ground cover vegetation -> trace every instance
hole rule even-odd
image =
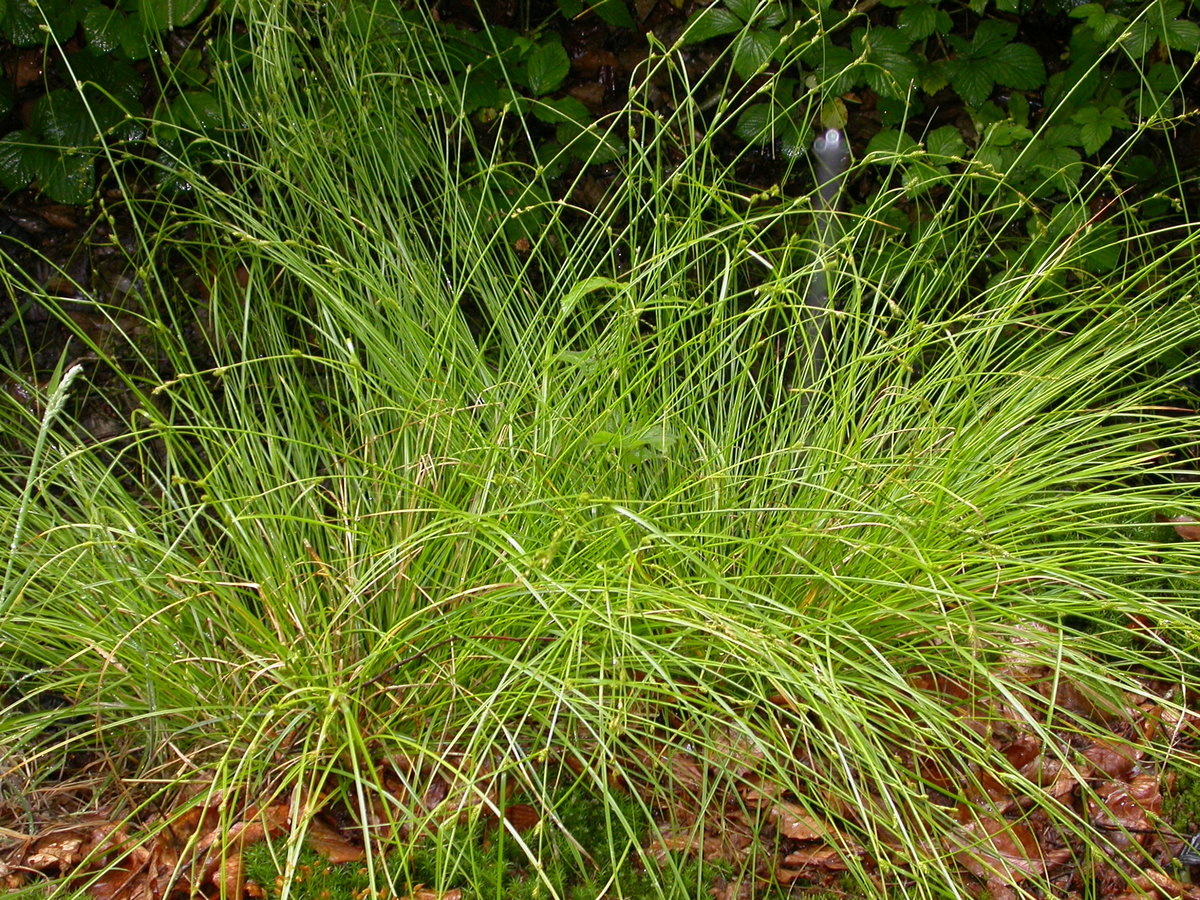
[[[57,299],[7,268],[5,278],[75,335],[49,372],[10,371],[2,401],[0,655],[6,886],[31,895],[516,897],[1019,896],[1198,896],[1188,877],[1195,762],[1196,586],[1197,185],[1186,154],[1199,31],[1180,2],[1046,6],[935,3],[518,5],[495,10],[354,0],[342,4],[231,2],[212,16],[247,54],[202,68],[206,123],[162,116],[181,136],[123,166],[100,128],[100,173],[126,196],[139,304]],[[855,157],[831,241],[816,241],[808,141],[820,128],[845,126]],[[808,285],[827,277],[835,305],[817,368]],[[89,435],[84,411],[112,396],[119,384],[121,430]],[[147,170],[189,185],[186,198],[136,188]],[[81,307],[110,323],[103,340],[78,324]],[[203,276],[204,291],[181,291],[179,260]],[[1062,25],[1059,53],[1036,25]],[[610,41],[577,48],[582,29]],[[167,101],[197,87],[172,81]]]

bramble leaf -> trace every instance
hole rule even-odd
[[[559,88],[570,70],[570,61],[563,46],[558,41],[548,41],[534,48],[527,59],[526,68],[527,83],[530,90],[535,96],[541,96]]]
[[[1108,107],[1102,110],[1096,107],[1086,107],[1072,115],[1072,119],[1079,127],[1079,138],[1085,154],[1090,155],[1095,153],[1111,138],[1114,128],[1128,129],[1131,123],[1119,107]]]
[[[951,61],[948,65],[950,83],[958,94],[968,106],[977,107],[986,101],[990,95],[995,83],[992,72],[993,67],[989,61],[964,58]]]
[[[723,6],[714,5],[706,8],[693,16],[686,27],[682,39],[685,44],[699,43],[716,37],[737,32],[742,28],[744,23]]]
[[[926,139],[926,148],[931,155],[947,157],[962,157],[966,151],[966,145],[958,128],[951,126],[943,126],[930,133]]]
[[[734,70],[743,80],[748,80],[769,62],[780,41],[779,33],[772,31],[760,31],[756,29],[746,29],[734,41],[732,66]]]
[[[589,8],[603,21],[612,26],[619,28],[636,28],[636,23],[630,12],[627,4],[622,0],[598,0],[598,2],[589,4]]]
[[[990,57],[1011,41],[1016,32],[1016,25],[1010,22],[988,19],[979,24],[970,45],[972,54],[978,57]]]
[[[907,39],[914,42],[925,39],[939,29],[939,11],[926,2],[921,2],[904,8],[898,16],[897,23],[898,28]]]
[[[875,28],[870,30],[858,29],[852,34],[852,45],[856,54],[865,59],[859,70],[868,86],[884,97],[904,97],[918,76],[918,66],[911,52],[911,42],[903,33],[893,28]]]
[[[1046,76],[1044,64],[1038,53],[1031,46],[1021,43],[1010,43],[998,49],[992,56],[995,65],[991,71],[995,81],[1003,85],[1020,90],[1033,90],[1045,84]]]

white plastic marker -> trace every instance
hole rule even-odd
[[[808,361],[803,386],[807,389],[820,379],[825,365],[826,345],[829,340],[831,303],[828,275],[821,261],[832,246],[835,235],[834,213],[849,163],[849,147],[844,135],[836,129],[830,129],[814,141],[815,173],[818,186],[814,220],[819,247],[818,256],[819,269],[810,282],[805,300],[809,311],[809,322],[806,332],[808,344]]]

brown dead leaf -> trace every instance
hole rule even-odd
[[[769,811],[768,818],[774,822],[779,833],[788,838],[800,841],[811,841],[825,839],[831,831],[826,824],[797,805],[784,801],[776,803]]]
[[[1083,751],[1083,755],[1092,765],[1097,772],[1109,778],[1123,780],[1130,775],[1141,754],[1131,748],[1099,740],[1095,740],[1092,745]]]
[[[519,833],[525,832],[536,826],[541,820],[540,814],[531,806],[527,804],[515,804],[503,808],[504,819]]]
[[[332,864],[348,863],[361,860],[366,856],[363,848],[345,837],[342,833],[319,817],[315,817],[309,822],[305,837],[305,843]]]
[[[1088,805],[1093,823],[1109,832],[1108,837],[1116,846],[1126,847],[1140,835],[1153,832],[1152,822],[1157,820],[1162,807],[1162,798],[1158,777],[1154,775],[1138,775],[1128,782],[1116,781],[1106,782],[1096,788],[1096,799],[1089,799]]]
[[[23,864],[32,869],[43,871],[54,869],[61,873],[69,870],[81,861],[84,855],[85,838],[86,832],[81,833],[69,832],[36,841],[31,852],[25,858]]]
[[[1161,520],[1173,525],[1174,529],[1181,538],[1187,541],[1200,541],[1200,519],[1190,515],[1182,515],[1173,517],[1167,517]]]
[[[797,869],[816,868],[837,871],[844,871],[847,867],[838,849],[827,844],[819,845],[800,849],[787,854],[783,862],[784,866]]]

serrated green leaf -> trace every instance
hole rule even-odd
[[[735,72],[744,80],[749,79],[767,65],[779,44],[781,38],[776,32],[753,29],[746,29],[734,40],[732,65]]]
[[[744,23],[750,23],[754,17],[758,7],[758,0],[725,0],[724,4],[727,9]]]
[[[96,184],[95,159],[92,154],[73,153],[51,154],[38,158],[35,179],[38,189],[54,202],[75,205],[87,203],[94,193]]]
[[[1099,110],[1093,107],[1089,107],[1079,111],[1072,116],[1072,120],[1079,126],[1079,141],[1086,155],[1092,155],[1110,139],[1112,132],[1111,126],[1101,120],[1101,115]]]
[[[915,58],[911,52],[911,43],[905,35],[893,28],[874,28],[869,30],[857,29],[852,35],[853,50],[864,60],[856,71],[877,93],[889,97],[905,97],[917,77],[919,69]]]
[[[102,98],[89,104],[74,90],[61,88],[47,93],[36,101],[30,115],[30,127],[33,132],[43,137],[48,144],[65,147],[95,146],[100,132],[106,130],[122,118],[123,114],[112,102]],[[93,123],[93,115],[97,115],[98,123]]]
[[[775,28],[784,22],[787,17],[787,12],[785,6],[782,2],[771,2],[762,9],[758,18],[754,23],[760,27],[767,28]]]
[[[172,120],[184,128],[209,136],[220,129],[223,122],[223,108],[220,102],[210,91],[188,91],[175,98],[170,105]]]
[[[905,155],[918,148],[917,142],[905,132],[894,129],[884,129],[876,134],[867,145],[866,152],[868,156],[873,153],[881,153],[882,159],[870,160],[876,164],[889,164],[896,155]]]
[[[1177,20],[1166,21],[1162,36],[1165,43],[1172,49],[1196,53],[1200,48],[1200,26],[1196,22]]]
[[[826,51],[815,65],[821,81],[821,94],[825,96],[840,96],[851,90],[855,82],[854,64],[857,55],[848,48],[829,45]]]
[[[982,105],[991,94],[995,83],[992,74],[992,67],[988,61],[960,58],[949,63],[947,67],[949,72],[950,82],[956,92],[968,106],[975,107]]]
[[[1009,97],[1008,106],[1009,117],[1017,124],[1023,126],[1027,126],[1029,121],[1029,104],[1028,100],[1023,93],[1015,92]]]
[[[1119,31],[1127,20],[1124,16],[1108,12],[1104,7],[1096,3],[1088,3],[1072,9],[1068,13],[1071,17],[1085,19],[1085,26],[1091,29],[1099,41],[1106,41]]]
[[[591,115],[588,109],[581,101],[574,97],[568,96],[561,98],[534,103],[532,111],[535,118],[548,124],[558,124],[564,122],[580,122],[585,124],[590,121]]]
[[[1044,86],[1046,79],[1045,67],[1040,56],[1032,47],[1022,43],[1010,43],[1000,48],[993,56],[994,65],[991,72],[995,81],[1005,86],[1019,90],[1031,90]]]
[[[208,0],[140,0],[140,14],[143,25],[148,31],[161,32],[190,24],[198,18],[208,4]]]
[[[930,133],[926,140],[926,148],[931,155],[945,157],[962,157],[966,151],[966,145],[958,128],[951,126],[943,126]]]
[[[1032,142],[1024,161],[1040,180],[1033,189],[1033,196],[1046,196],[1056,191],[1069,191],[1078,186],[1083,170],[1081,158],[1076,151],[1067,146],[1039,138]]]
[[[770,127],[772,116],[770,105],[765,103],[759,103],[746,108],[739,117],[734,129],[735,135],[747,143],[752,144],[763,143],[770,139]]]
[[[1095,107],[1086,107],[1073,115],[1072,119],[1079,127],[1079,139],[1086,155],[1091,155],[1098,151],[1111,137],[1114,129],[1128,129],[1132,125],[1120,107],[1109,107],[1102,109]]]
[[[9,191],[21,189],[30,185],[39,169],[38,156],[47,156],[51,151],[44,147],[36,136],[25,130],[10,132],[0,139],[0,186]]]
[[[622,0],[600,0],[589,7],[601,20],[612,26],[619,28],[636,28],[636,23],[630,12],[627,4]]]
[[[528,57],[526,65],[527,83],[530,90],[536,97],[553,91],[560,87],[570,70],[570,61],[564,48],[558,41],[548,41],[534,48]]]
[[[23,47],[43,45],[48,37],[44,27],[48,27],[54,40],[61,43],[71,39],[78,23],[79,7],[73,0],[6,0],[7,14],[0,25],[6,38],[16,46]]]
[[[983,145],[994,148],[1003,148],[1029,139],[1033,135],[1029,129],[1007,121],[999,121],[990,126],[985,134]]]
[[[628,147],[618,140],[600,123],[587,124],[582,122],[567,121],[559,124],[556,129],[556,138],[570,154],[586,164],[604,164],[620,158],[626,154]]]
[[[937,10],[927,2],[921,2],[904,8],[900,13],[897,20],[898,29],[908,39],[914,42],[924,40],[937,30],[938,20]]]
[[[1154,90],[1163,93],[1170,93],[1179,89],[1182,76],[1178,68],[1171,63],[1160,62],[1152,65],[1146,74],[1146,83]]]
[[[971,42],[971,51],[973,55],[981,59],[991,57],[1012,40],[1016,33],[1016,25],[1010,22],[988,19],[979,23]]]
[[[1142,57],[1154,46],[1158,38],[1157,32],[1146,19],[1142,18],[1130,24],[1125,33],[1122,43],[1128,53],[1132,56],[1138,58]]]
[[[702,10],[690,19],[682,37],[683,44],[696,44],[720,36],[737,32],[743,28],[743,22],[722,6],[711,6]]]
[[[145,87],[143,76],[139,74],[131,63],[125,59],[97,56],[89,53],[75,55],[72,60],[72,70],[75,80],[85,83],[84,92],[89,99],[96,96],[110,97],[128,113],[140,113],[142,108],[140,100]]]

